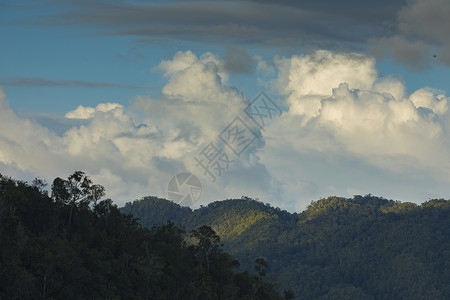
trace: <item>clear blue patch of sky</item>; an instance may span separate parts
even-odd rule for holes
[[[402,66],[393,63],[389,60],[377,60],[377,66],[380,76],[395,75],[400,75],[405,82],[405,84],[411,94],[412,93],[421,88],[429,87],[440,90],[446,91],[447,96],[450,96],[449,92],[450,90],[450,68],[448,67],[435,64],[429,69],[419,71],[409,70]]]

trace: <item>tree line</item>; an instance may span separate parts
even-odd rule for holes
[[[254,271],[242,270],[238,261],[222,249],[220,238],[210,226],[200,226],[189,233],[171,222],[149,228],[142,227],[136,218],[122,213],[110,199],[103,199],[105,191],[102,186],[94,184],[84,172],[77,171],[66,179],[56,178],[52,184],[50,193],[46,191],[46,182],[37,178],[31,184],[0,175],[0,299],[284,299],[276,291],[276,286],[264,279],[267,262],[263,259],[256,260]],[[284,298],[292,298],[292,292],[286,292]]]
[[[217,201],[196,210],[184,208],[164,199],[149,197],[125,205],[121,210],[140,218],[140,222],[149,226],[169,219],[189,229],[207,224],[221,236],[224,249],[239,260],[244,268],[253,268],[255,257],[265,257],[268,262],[267,275],[268,279],[278,284],[280,290],[292,290],[299,299],[450,299],[450,200],[433,199],[420,204],[390,200],[368,194],[364,196],[359,195],[349,198],[332,196],[311,202],[305,211],[298,213],[290,213],[247,197]]]

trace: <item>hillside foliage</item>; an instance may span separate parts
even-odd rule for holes
[[[244,267],[251,267],[256,257],[265,257],[269,264],[267,276],[285,290],[292,290],[298,299],[450,299],[450,201],[442,199],[429,200],[420,205],[407,202],[403,203],[369,195],[350,198],[330,197],[314,201],[302,213],[289,213],[248,198],[219,201],[191,212],[165,200],[165,206],[184,211],[182,218],[173,220],[189,229],[208,224],[223,238],[224,249],[238,259]],[[144,199],[127,207],[128,211],[143,222],[151,222],[147,215],[137,213],[140,205],[148,201]]]
[[[101,200],[105,190],[100,186],[93,184],[83,172],[76,172],[66,179],[57,178],[53,181],[51,196],[45,189],[45,183],[39,179],[30,184],[0,175],[0,299],[282,299],[272,284],[264,280],[264,276],[252,268],[250,272],[241,270],[238,261],[222,249],[219,236],[208,226],[200,226],[188,234],[171,222],[144,229],[133,216],[122,214],[110,199]],[[254,266],[262,265],[258,260]],[[164,211],[171,218],[169,211]]]

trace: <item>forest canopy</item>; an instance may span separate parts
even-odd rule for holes
[[[31,184],[0,175],[0,299],[202,299],[450,299],[450,200],[435,199],[419,204],[395,201],[369,195],[346,198],[334,196],[314,201],[301,213],[291,213],[247,197],[213,202],[207,206],[194,210],[157,197],[145,197],[118,208],[111,199],[105,199],[103,187],[93,183],[85,173],[78,171],[66,178],[55,178],[48,192],[44,180],[35,179]]]
[[[50,195],[45,189],[46,183],[38,178],[31,184],[0,175],[0,299],[284,299],[276,292],[275,285],[264,280],[262,272],[240,270],[239,262],[222,249],[219,236],[208,226],[201,226],[189,234],[171,222],[149,228],[140,227],[136,218],[120,212],[110,199],[102,199],[104,192],[103,186],[93,184],[85,173],[77,171],[66,179],[56,178],[53,182]],[[292,292],[286,291],[286,297],[292,297]],[[265,262],[257,261],[257,267]]]
[[[429,200],[421,204],[389,200],[368,194],[351,198],[330,197],[314,201],[302,213],[290,213],[247,197],[214,202],[205,207],[193,211],[163,199],[148,197],[125,205],[121,210],[137,217],[142,224],[149,226],[170,220],[189,229],[205,224],[211,227],[220,236],[226,250],[239,260],[244,268],[251,268],[255,257],[265,257],[269,263],[267,278],[278,284],[281,290],[292,290],[299,299],[450,299],[450,201],[442,199]]]

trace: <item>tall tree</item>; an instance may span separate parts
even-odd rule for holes
[[[70,230],[72,222],[74,208],[79,204],[88,206],[91,202],[95,203],[105,195],[105,190],[103,186],[97,184],[93,185],[89,177],[83,171],[76,171],[65,180],[58,177],[53,181],[52,188],[52,198],[57,202],[70,205],[70,210],[68,224],[67,234],[70,234]]]
[[[210,226],[204,225],[197,229],[192,231],[191,236],[198,240],[198,246],[202,257],[207,269],[208,274],[210,270],[210,257],[213,250],[219,248],[220,238]]]

